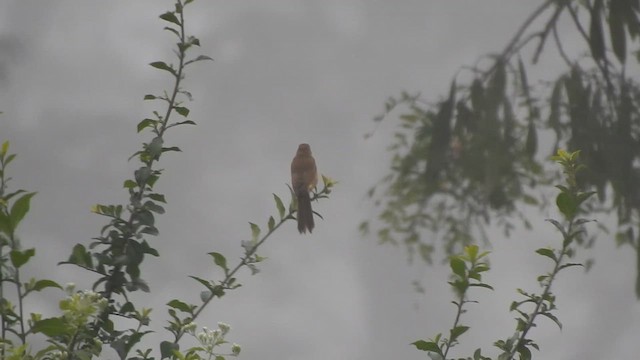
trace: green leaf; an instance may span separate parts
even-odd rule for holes
[[[177,152],[181,152],[182,150],[178,147],[164,147],[166,148],[162,148],[162,152],[170,152],[168,151]]]
[[[492,290],[494,290],[495,289],[491,286],[487,284],[483,283],[475,283],[473,284],[469,284],[469,287],[480,287]]]
[[[136,187],[137,185],[138,184],[134,181],[130,179],[128,179],[124,181],[123,187],[128,189],[132,189]]]
[[[175,15],[175,14],[171,12],[167,12],[159,16],[162,19],[169,22],[176,24],[176,25],[180,25],[180,21],[179,20]]]
[[[458,337],[466,332],[469,328],[468,326],[459,325],[452,329],[451,328],[450,335],[450,340],[451,342],[455,341]]]
[[[67,262],[68,263],[75,264],[77,265],[91,268],[93,266],[92,259],[91,255],[82,244],[76,244],[73,249],[71,254]]]
[[[138,133],[142,131],[144,129],[151,126],[155,125],[157,122],[157,120],[146,118],[139,122],[137,126],[137,131]]]
[[[161,154],[162,150],[163,139],[158,136],[153,138],[146,148],[147,151],[151,157],[155,159]]]
[[[0,150],[0,157],[4,157],[7,153],[9,148],[9,141],[4,141]]]
[[[456,256],[455,256],[451,258],[450,262],[450,266],[453,273],[457,275],[461,278],[465,278],[466,268],[465,264],[463,260]]]
[[[149,64],[151,66],[158,69],[167,71],[174,75],[175,76],[177,75],[175,70],[164,62],[160,61],[156,62],[153,62]]]
[[[10,252],[10,256],[12,264],[15,268],[19,268],[23,265],[28,262],[31,257],[35,255],[35,248],[31,248],[23,251],[17,250],[13,250]]]
[[[284,218],[285,214],[285,207],[281,199],[275,193],[273,194],[277,209],[281,220]]]
[[[578,266],[579,267],[584,267],[584,265],[580,263],[566,263],[568,264],[564,264],[558,268],[558,272],[559,271],[565,268]]]
[[[268,227],[269,231],[272,231],[275,225],[275,218],[274,220],[273,216],[270,216],[268,222]]]
[[[557,261],[557,258],[555,254],[552,249],[546,248],[539,248],[541,249],[537,249],[536,252],[537,253],[543,256],[549,257],[551,259],[555,262]]]
[[[31,329],[32,332],[37,333],[42,333],[49,337],[61,336],[68,334],[70,329],[64,320],[60,318],[48,318],[36,322]]]
[[[576,213],[578,208],[578,204],[574,196],[569,193],[565,192],[561,192],[556,199],[556,204],[561,213],[567,218],[572,218]]]
[[[41,291],[41,290],[49,287],[53,287],[61,289],[63,289],[58,283],[52,280],[45,279],[41,280],[36,281],[36,282],[32,288],[32,290],[37,291]]]
[[[33,192],[32,193],[28,193],[22,196],[16,200],[12,206],[10,213],[10,220],[12,225],[14,231],[18,226],[21,221],[28,212],[30,208],[30,199],[37,193]]]
[[[416,348],[423,351],[427,351],[436,353],[440,355],[442,355],[441,349],[439,347],[437,343],[431,341],[419,340],[412,343],[410,344],[416,346]]]
[[[160,345],[161,355],[161,359],[163,359],[168,358],[173,356],[174,352],[179,350],[179,346],[177,343],[173,343],[168,341],[162,341]]]
[[[199,55],[199,56],[186,62],[185,61],[185,66],[192,63],[200,61],[207,60],[214,61],[211,57],[204,55]]]
[[[154,95],[152,94],[148,94],[144,96],[143,100],[153,100],[158,98]]]
[[[226,258],[221,254],[216,252],[210,252],[209,255],[212,256],[215,264],[220,267],[225,271],[225,275],[228,271]]]
[[[194,311],[195,306],[191,306],[179,300],[175,299],[174,299],[167,303],[168,307],[174,308],[186,313],[193,314],[193,309]]]
[[[163,207],[159,205],[158,205],[151,201],[148,201],[144,203],[144,208],[150,211],[154,212],[158,214],[164,214],[165,211]]]
[[[157,236],[159,234],[159,230],[156,227],[152,226],[146,226],[142,230],[141,229],[139,233],[144,234],[148,234],[153,236]]]
[[[163,202],[161,203],[166,203],[165,197],[163,194],[155,193],[154,193],[147,194],[148,197],[156,201]]]
[[[196,125],[196,123],[194,121],[190,120],[185,120],[187,121],[176,122],[171,125],[171,126],[186,125]]]
[[[177,112],[184,117],[187,117],[190,111],[188,108],[184,107],[174,107],[174,108],[176,111]]]
[[[166,26],[168,27],[164,27],[163,29],[171,32],[177,36],[179,40],[181,38],[180,34],[176,29]]]
[[[208,289],[210,290],[213,289],[213,285],[211,282],[201,278],[194,276],[188,276],[191,277],[193,279],[197,281]]]
[[[252,233],[252,238],[254,242],[257,241],[261,231],[258,225],[255,224],[250,222],[250,225]]]

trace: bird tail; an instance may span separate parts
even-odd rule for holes
[[[304,233],[308,230],[310,234],[314,227],[313,211],[311,205],[311,200],[308,192],[306,192],[297,195],[298,209],[297,219],[298,223],[298,229],[300,233]]]

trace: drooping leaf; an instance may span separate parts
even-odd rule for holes
[[[32,290],[37,291],[50,287],[54,287],[57,288],[62,289],[62,286],[61,286],[56,282],[52,280],[44,279],[36,281],[36,282],[32,288]]]

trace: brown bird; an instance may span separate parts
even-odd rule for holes
[[[309,144],[300,144],[296,154],[291,163],[291,170],[292,186],[296,196],[298,205],[298,212],[297,217],[299,233],[304,233],[308,230],[310,234],[314,227],[313,211],[311,205],[311,198],[309,192],[317,186],[318,178],[316,166]]]

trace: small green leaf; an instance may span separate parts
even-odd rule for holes
[[[163,139],[161,137],[157,136],[157,137],[153,138],[146,148],[147,151],[151,157],[155,159],[156,158],[161,154],[162,150]]]
[[[128,189],[132,189],[136,187],[137,185],[138,184],[134,181],[130,179],[128,179],[124,181],[123,187]]]
[[[188,276],[197,281],[208,289],[213,289],[213,285],[211,282],[201,278],[194,276]]]
[[[9,154],[5,160],[4,161],[4,167],[6,168],[9,163],[10,163],[16,158],[16,154]]]
[[[188,108],[184,107],[174,107],[174,108],[176,111],[177,112],[184,117],[187,117],[190,111]]]
[[[458,337],[466,332],[469,328],[468,326],[459,325],[452,329],[451,328],[450,335],[450,341],[455,341]]]
[[[192,314],[195,307],[196,306],[191,306],[179,300],[175,299],[174,299],[167,303],[168,307],[174,308],[187,313]]]
[[[9,141],[4,141],[1,148],[0,153],[0,157],[4,157],[7,153],[9,148]]]
[[[458,275],[459,277],[463,278],[465,277],[466,269],[465,264],[463,260],[456,256],[455,256],[451,258],[450,263],[451,270],[452,270],[454,274]]]
[[[147,194],[148,197],[156,201],[163,202],[161,203],[166,203],[165,197],[163,194],[155,193],[154,193]]]
[[[439,347],[436,342],[422,340],[418,340],[410,344],[416,346],[416,348],[423,351],[427,351],[436,353],[440,355],[442,355],[441,349]]]
[[[144,203],[144,208],[150,211],[154,212],[158,214],[164,214],[165,211],[163,207],[159,205],[158,205],[151,201],[148,201]]]
[[[541,248],[536,250],[536,253],[540,254],[540,255],[548,257],[554,261],[554,262],[557,261],[557,258],[555,254],[552,249],[546,248]]]
[[[185,120],[187,121],[176,122],[171,124],[171,126],[186,125],[195,125],[197,124],[193,121],[191,120]]]
[[[255,224],[250,222],[250,225],[252,233],[252,238],[254,242],[257,241],[261,231],[258,225]]]
[[[210,252],[209,255],[212,256],[215,264],[220,267],[225,271],[225,273],[228,271],[226,258],[221,254],[216,252]]]
[[[157,62],[153,62],[149,64],[151,66],[158,69],[167,71],[169,72],[175,76],[176,75],[176,71],[170,66],[165,63],[166,62],[159,61]]]
[[[479,249],[477,245],[469,245],[464,248],[465,253],[469,259],[474,263],[477,258]]]
[[[281,220],[284,218],[285,212],[285,207],[281,199],[274,193],[273,195],[275,200],[277,209]]]
[[[171,151],[176,152],[181,152],[182,150],[178,147],[164,147],[166,148],[162,148],[162,152],[167,152]]]
[[[179,38],[180,38],[180,34],[177,30],[170,27],[164,27],[164,31],[165,30],[169,31],[173,33]]]
[[[211,57],[204,55],[199,55],[199,56],[186,62],[185,61],[185,66],[192,63],[200,61],[207,60],[214,61]],[[198,45],[200,44],[195,44]]]
[[[153,100],[158,98],[154,95],[152,94],[149,94],[145,95],[143,100]]]
[[[58,283],[52,280],[45,279],[41,280],[36,281],[36,282],[32,288],[32,290],[37,291],[50,287],[54,287],[56,288],[63,289]]]
[[[268,227],[269,231],[272,231],[275,225],[275,218],[274,220],[273,216],[270,216],[268,222]]]
[[[159,235],[159,231],[156,227],[152,226],[146,226],[138,233],[144,234],[148,234],[154,236],[155,236]]]
[[[137,126],[137,131],[138,133],[142,131],[144,129],[151,126],[155,125],[157,122],[157,120],[146,118],[139,122]]]
[[[10,256],[12,264],[15,268],[19,268],[23,265],[28,262],[31,257],[35,255],[35,250],[36,249],[33,248],[22,251],[18,250],[13,250],[10,252]]]
[[[179,20],[175,15],[175,14],[171,12],[167,12],[159,16],[162,19],[169,22],[176,24],[176,25],[180,25],[180,21]]]
[[[560,270],[561,270],[565,268],[577,266],[580,267],[584,267],[584,265],[580,263],[566,263],[568,264],[564,264],[557,269]]]

